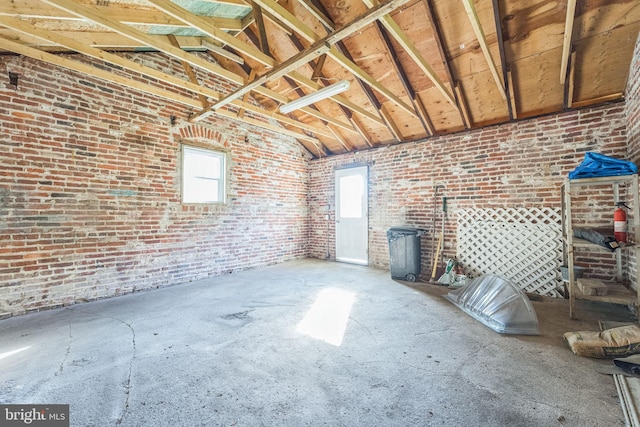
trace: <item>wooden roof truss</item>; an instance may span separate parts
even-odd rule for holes
[[[0,53],[24,55],[152,95],[187,108],[184,120],[199,121],[221,116],[296,137],[314,156],[322,156],[404,142],[533,116],[623,99],[629,64],[640,26],[640,8],[634,0],[600,0],[596,2],[529,0],[514,2],[503,0],[354,0],[337,2],[325,0],[207,0],[209,7],[200,2],[161,0],[18,0],[0,3]],[[278,106],[344,79],[352,82],[350,90],[288,114],[280,114]],[[156,69],[135,61],[135,52],[158,52],[181,67]],[[61,53],[74,52],[131,72],[131,78]],[[216,78],[228,83],[223,93],[210,88]]]

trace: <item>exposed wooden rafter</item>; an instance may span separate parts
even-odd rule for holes
[[[222,56],[235,62],[239,64],[244,64],[244,59],[241,57],[227,50],[222,47],[217,45],[211,41],[203,39],[201,41],[201,45],[208,50]]]
[[[437,75],[431,66],[421,54],[410,39],[406,35],[393,19],[390,15],[385,15],[379,20],[399,44],[431,81],[449,103],[457,109],[457,105],[453,96],[448,89]],[[362,0],[368,7],[372,7],[379,3],[378,0]]]
[[[335,44],[358,30],[374,21],[379,17],[400,6],[410,0],[389,0],[372,9],[360,17],[349,24],[316,41],[313,45],[278,66],[264,75],[258,78],[253,82],[239,89],[222,99],[212,106],[212,109],[218,109],[241,96],[245,93],[266,82],[283,76],[315,58],[331,50],[331,44]],[[264,7],[263,0],[255,0],[260,6]],[[200,117],[208,115],[208,111],[204,111],[199,114]]]
[[[327,28],[331,30],[336,29],[331,19],[327,15],[325,11],[323,10],[311,0],[298,0],[298,3],[305,8],[323,25]]]
[[[18,54],[78,72],[155,96],[193,108],[200,108],[200,102],[196,99],[177,94],[174,92],[141,82],[77,61],[49,53],[14,42],[4,38],[1,43],[4,47]],[[243,121],[265,129],[274,131],[291,136],[297,139],[309,141],[315,144],[319,142],[317,138],[306,134],[292,131],[255,119],[244,117]],[[236,114],[226,110],[217,111],[216,114],[237,120]],[[252,108],[248,104],[246,108]]]
[[[219,66],[193,55],[173,46],[167,41],[160,40],[127,25],[122,24],[110,18],[100,15],[100,12],[90,5],[82,5],[70,0],[42,0],[48,3],[74,14],[80,16],[104,26],[118,33],[163,52],[179,60],[187,62],[194,66],[202,69],[215,75],[239,84],[243,84],[243,79]]]
[[[514,119],[511,93],[512,89],[507,75],[508,64],[507,63],[502,32],[500,8],[498,0],[492,0],[497,39],[500,56],[501,69],[502,73],[502,80],[504,83],[506,95],[507,106],[510,120]]]
[[[113,5],[106,6],[94,5],[93,8],[101,15],[124,24],[135,25],[148,25],[174,27],[189,27],[185,23],[170,16],[151,10],[136,9],[133,14],[130,8]],[[63,11],[55,7],[44,5],[41,0],[21,0],[20,2],[10,1],[0,1],[0,16],[9,16],[13,17],[17,16],[30,19],[47,19],[54,18],[66,21],[78,21],[84,19],[74,14]],[[208,17],[208,22],[218,28],[224,31],[240,31],[242,28],[242,21],[238,19],[234,19],[213,17]]]
[[[416,112],[398,97],[378,82],[371,76],[346,57],[333,46],[328,53],[328,56],[352,73],[356,77],[366,83],[388,99],[413,116],[417,117]],[[310,43],[314,43],[320,40],[328,39],[334,34],[344,31],[349,25],[322,38],[299,19],[285,9],[280,5],[272,0],[253,0],[271,13]],[[350,26],[349,35],[410,0],[398,0],[398,4],[394,0],[389,0],[370,10],[364,16],[370,17],[366,22],[361,20],[362,25],[356,29]],[[337,39],[329,44],[336,43]],[[374,15],[376,19],[371,19]]]
[[[137,63],[99,49],[83,45],[75,40],[66,38],[49,31],[39,29],[23,21],[4,17],[0,17],[0,25],[26,33],[34,34],[58,44],[103,61],[137,72],[191,91],[197,94],[200,98],[201,107],[208,105],[207,97],[216,100],[220,98],[220,94],[213,90],[200,86],[195,78],[193,70],[186,72],[192,81],[190,82]],[[335,138],[332,132],[294,120],[282,115],[274,114],[263,109],[250,104],[245,101],[235,101],[234,105],[262,117],[269,118],[274,118],[282,123],[297,127],[304,130],[310,130],[317,134],[333,139]],[[186,105],[194,106],[190,103],[186,103],[179,98],[175,98],[163,92],[162,97],[176,101]],[[189,64],[185,62],[185,70],[190,68]],[[102,75],[92,74],[99,78],[106,78]],[[137,88],[135,83],[129,87]],[[151,93],[147,88],[144,92]],[[268,128],[273,130],[273,125]],[[119,79],[116,83],[122,83]],[[239,117],[243,118],[244,114]]]
[[[93,47],[85,45],[72,38],[65,37],[54,32],[41,29],[19,19],[4,17],[0,17],[0,25],[22,33],[33,35],[56,44],[70,49],[88,56],[134,72],[142,74],[153,78],[185,89],[194,93],[208,97],[214,100],[220,99],[220,94],[214,90],[189,82],[177,77],[157,70],[134,61],[129,60],[122,57]]]
[[[329,45],[323,42],[319,42],[311,46],[306,50],[284,62],[274,69],[264,75],[260,76],[252,82],[238,89],[217,102],[209,109],[199,114],[197,120],[201,120],[211,114],[215,110],[220,108],[230,103],[245,94],[269,81],[282,77],[291,71],[297,68],[311,60],[325,53],[330,49]]]
[[[563,39],[562,57],[561,61],[560,80],[560,84],[564,84],[567,74],[568,63],[570,59],[571,45],[576,4],[576,0],[567,0],[567,7],[565,19],[565,23]]]
[[[514,86],[512,72],[510,68],[511,67],[508,67],[507,72],[507,78],[508,84],[511,89],[510,94],[510,104],[512,108],[511,113],[513,117],[514,120],[518,118],[518,113],[516,101],[516,94],[515,96],[516,91]]]
[[[397,74],[405,89],[405,90],[412,102],[414,107],[419,114],[420,121],[428,134],[432,135],[432,134],[427,124],[428,119],[428,115],[423,105],[417,105],[422,102],[418,100],[416,92],[408,78],[408,77],[403,67],[398,58],[396,51],[384,26],[378,20],[376,28],[390,54],[392,63]]]
[[[258,45],[263,53],[270,56],[270,53],[267,34],[263,19],[262,10],[259,5],[255,4],[252,0],[248,0],[251,5],[253,10],[254,22],[258,29],[258,41],[259,41]]]
[[[576,58],[576,54],[574,50],[569,57],[568,69],[568,73],[569,77],[565,80],[564,84],[563,99],[563,108],[567,109],[571,107],[573,100],[574,85],[575,71],[575,67],[574,62]]]
[[[194,84],[200,86],[200,84],[195,73],[192,68],[190,64],[182,60],[183,67],[190,81]],[[175,47],[180,48],[179,43],[174,35],[166,35],[170,43]],[[208,105],[208,101],[206,97],[202,94],[198,94],[201,103],[203,108],[206,108]]]
[[[326,60],[326,53],[325,55],[321,55],[318,59],[317,63],[313,66],[313,73],[311,79],[316,81],[322,78],[323,74],[322,69]]]
[[[500,78],[495,62],[489,49],[487,41],[474,5],[472,0],[462,0],[470,22],[480,46],[490,71],[502,97],[506,101],[507,97],[504,85]]]
[[[275,66],[275,61],[263,52],[245,43],[214,26],[204,17],[193,14],[174,3],[169,0],[147,0],[160,10],[169,15],[202,32],[226,45],[228,45],[266,66],[271,67]]]
[[[352,125],[354,130],[362,137],[366,144],[371,146],[370,138],[365,133],[361,132],[361,128],[353,124],[353,111],[357,111],[368,115],[368,112],[353,103],[348,101],[343,97],[339,95],[335,95],[330,98],[337,103],[342,113]],[[329,85],[328,80],[324,79],[324,74],[320,71],[317,73],[322,80],[324,86],[309,79],[297,72],[293,72],[289,74],[289,77],[297,83],[306,86],[313,90],[318,90]],[[295,35],[290,35],[288,38],[298,50],[303,50],[304,48],[302,44]],[[310,60],[309,64],[314,70],[314,74],[319,68],[319,64]],[[322,58],[326,58],[326,54],[319,57]],[[344,106],[342,102],[349,104]]]
[[[377,111],[384,124],[396,140],[400,142],[401,137],[396,130],[397,129],[390,116],[385,110],[383,113],[383,108],[381,103],[376,96],[372,89],[359,78],[357,81],[365,95],[369,101]],[[336,43],[336,49],[345,57],[351,62],[355,62],[354,61],[343,42]]]
[[[322,156],[471,129],[623,99],[640,22],[640,8],[630,6],[631,0],[608,1],[476,0],[355,0],[346,2],[329,0],[33,0],[0,0],[0,54],[11,68],[15,53],[86,73],[92,81],[100,79],[156,97],[171,113],[197,120],[219,116],[293,136],[315,155]],[[351,82],[351,89],[285,115],[277,107],[345,79]],[[365,22],[360,19],[379,6],[388,8],[373,20]],[[309,51],[314,46],[327,52]]]
[[[466,129],[468,129],[472,126],[470,115],[466,106],[466,104],[459,82],[454,88],[457,98],[459,99],[463,117],[463,123]]]

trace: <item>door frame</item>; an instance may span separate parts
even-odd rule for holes
[[[369,169],[369,165],[365,164],[357,164],[334,169],[334,175],[335,195],[334,200],[335,204],[334,241],[334,248],[337,261],[362,265],[368,265],[369,263]],[[362,258],[358,257],[349,257],[339,256],[339,250],[338,246],[339,242],[340,215],[340,196],[339,181],[340,175],[354,170],[358,170],[356,174],[364,177],[364,192],[362,201],[363,217],[359,226],[363,235],[362,248],[364,253]]]

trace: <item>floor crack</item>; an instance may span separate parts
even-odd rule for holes
[[[121,425],[124,419],[128,412],[131,386],[131,382],[133,366],[134,361],[136,357],[136,337],[134,328],[130,324],[119,319],[114,319],[119,321],[125,325],[131,330],[132,336],[132,353],[128,369],[127,378],[124,385],[125,398],[124,407],[121,415],[116,421],[116,425]]]
[[[55,372],[54,375],[55,376],[61,375],[63,371],[64,367],[64,365],[70,353],[71,347],[72,337],[73,339],[71,332],[71,325],[68,325],[69,332],[69,336],[68,345],[65,354],[61,363],[60,364],[58,371]]]
[[[128,412],[130,395],[133,366],[136,356],[136,336],[135,331],[131,324],[128,323],[121,319],[115,317],[102,315],[103,314],[97,314],[98,316],[107,318],[118,321],[129,328],[131,332],[132,336],[132,352],[131,357],[128,368],[127,377],[124,384],[125,399],[124,403],[124,407],[120,416],[116,420],[116,425],[121,425]],[[86,313],[88,312],[81,310],[77,310]]]

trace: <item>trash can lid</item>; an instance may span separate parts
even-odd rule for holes
[[[402,226],[398,226],[396,227],[391,227],[388,231],[388,233],[402,234],[407,235],[420,235],[425,234],[427,230],[413,227]]]

